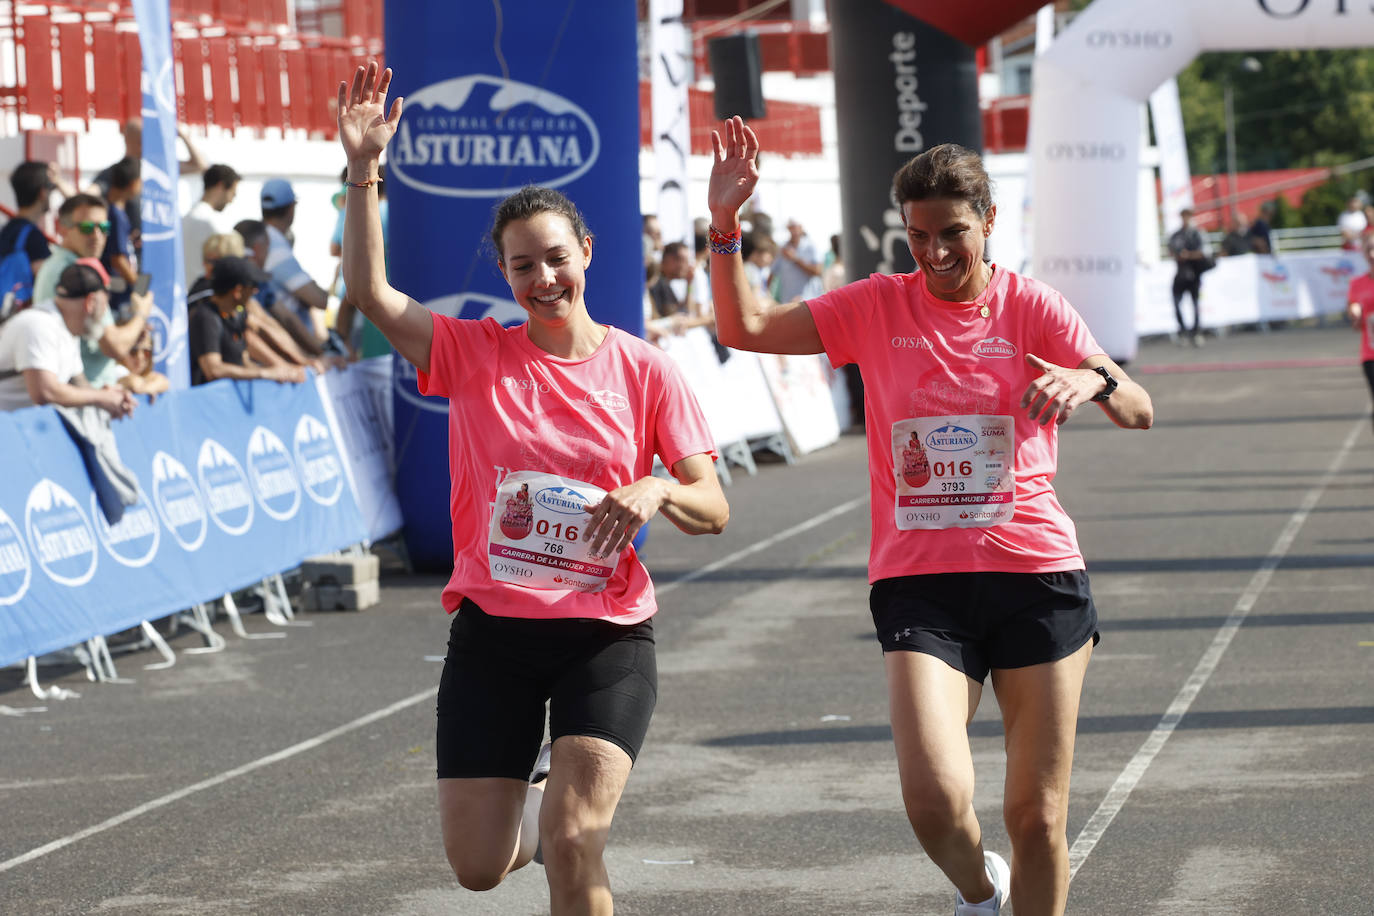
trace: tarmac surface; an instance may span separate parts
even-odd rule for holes
[[[1333,327],[1233,334],[1197,351],[1149,341],[1129,370],[1152,391],[1158,423],[1150,432],[1120,431],[1089,407],[1062,429],[1058,494],[1078,524],[1104,634],[1089,671],[1079,726],[1068,833],[1075,867],[1070,914],[1374,914],[1374,440],[1354,333]],[[433,698],[449,623],[438,606],[440,577],[384,575],[382,605],[359,613],[311,614],[281,639],[240,640],[220,621],[230,646],[218,655],[179,655],[175,668],[147,671],[151,650],[115,657],[129,684],[89,684],[79,668],[42,668],[43,680],[80,691],[80,699],[36,701],[14,668],[0,671],[0,914],[533,914],[548,911],[544,873],[532,865],[483,895],[461,890],[445,863],[435,811]],[[620,914],[948,914],[954,894],[917,845],[901,810],[880,656],[867,611],[868,504],[863,438],[850,435],[789,467],[771,463],[728,489],[733,519],[721,537],[687,538],[660,519],[644,554],[659,587],[660,702],[648,740],[617,815],[607,856]],[[989,849],[1009,851],[1000,815],[1003,751],[996,702],[989,689],[970,731],[979,781],[975,801]],[[195,648],[201,639],[183,630],[173,648]],[[254,614],[251,632],[282,631]]]

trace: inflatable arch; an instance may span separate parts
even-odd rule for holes
[[[1141,123],[1140,106],[1162,82],[1177,73],[1202,51],[1374,46],[1374,3],[1362,0],[1095,0],[1035,63],[1030,129],[1034,275],[1063,293],[1083,315],[1105,351],[1118,360],[1135,357],[1137,183]]]

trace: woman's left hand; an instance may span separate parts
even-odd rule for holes
[[[1021,408],[1027,408],[1030,420],[1046,427],[1050,422],[1064,423],[1078,406],[1086,402],[1103,390],[1103,380],[1100,374],[1091,369],[1069,368],[1050,363],[1029,352],[1026,359],[1027,364],[1043,373],[1028,386],[1021,400]]]
[[[641,527],[654,516],[667,498],[669,485],[659,478],[649,476],[609,492],[598,505],[586,507],[592,517],[584,530],[584,537],[590,540],[593,554],[603,557],[611,557],[624,550],[631,542]]]

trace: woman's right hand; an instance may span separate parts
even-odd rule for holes
[[[402,98],[395,99],[388,116],[385,109],[386,95],[392,76],[390,67],[378,74],[378,63],[370,60],[366,68],[358,65],[350,83],[339,82],[337,98],[339,138],[349,162],[376,160],[397,130],[402,110]]]
[[[722,231],[732,231],[737,224],[737,212],[753,193],[759,177],[756,159],[760,144],[755,133],[738,115],[727,120],[724,125],[725,139],[723,144],[720,133],[712,131],[714,158],[708,189],[708,205],[715,226]]]

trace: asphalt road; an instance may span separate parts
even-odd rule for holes
[[[1118,431],[1091,409],[1063,428],[1058,493],[1078,526],[1102,619],[1103,639],[1090,668],[1080,722],[1069,826],[1075,869],[1069,912],[1109,914],[1366,914],[1374,912],[1369,824],[1374,823],[1374,438],[1353,333],[1336,328],[1235,334],[1198,351],[1149,342],[1131,368],[1153,393],[1158,423],[1149,433]],[[37,702],[12,668],[0,674],[0,914],[531,914],[548,911],[543,871],[531,866],[485,895],[461,890],[444,863],[433,799],[433,697],[447,632],[435,577],[408,577],[393,568],[385,575],[382,605],[357,614],[316,614],[280,639],[230,640],[222,654],[180,655],[174,668],[148,672],[152,651],[116,657],[130,684],[87,684],[80,669],[45,668],[44,679],[80,691],[80,699]],[[660,705],[616,820],[608,860],[621,914],[878,914],[950,912],[952,892],[918,848],[901,811],[880,660],[867,612],[868,503],[862,438],[849,436],[791,467],[767,464],[729,489],[733,521],[721,537],[689,538],[658,522],[644,554],[659,586]],[[970,730],[979,780],[976,803],[990,848],[1008,850],[1000,818],[1001,728],[990,689]],[[277,630],[258,614],[247,621],[255,633]],[[200,639],[184,632],[173,647],[194,648]]]

